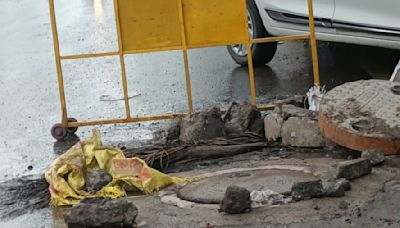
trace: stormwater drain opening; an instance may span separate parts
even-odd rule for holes
[[[231,185],[235,185],[246,188],[250,191],[260,191],[271,190],[283,194],[289,194],[294,183],[318,179],[313,174],[300,171],[277,169],[264,169],[262,170],[254,170],[226,173],[214,176],[195,182],[188,184],[179,190],[177,195],[180,199],[196,203],[205,204],[219,204],[223,198],[227,187]]]

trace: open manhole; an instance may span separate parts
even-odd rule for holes
[[[327,93],[321,101],[319,115],[319,124],[326,137],[338,144],[358,151],[362,151],[372,149],[384,151],[386,155],[400,154],[400,83],[383,80],[364,80],[354,82],[346,83],[333,89]]]
[[[271,190],[283,194],[290,193],[292,187],[295,182],[307,181],[316,179],[316,177],[310,174],[300,171],[273,169],[265,169],[263,170],[254,170],[221,174],[196,182],[190,183],[179,190],[178,195],[179,198],[185,200],[197,203],[210,204],[219,204],[223,198],[227,187],[231,185],[236,185],[242,187],[244,187],[250,191],[255,191]]]

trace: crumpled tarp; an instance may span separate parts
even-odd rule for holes
[[[92,137],[84,142],[74,146],[54,161],[48,168],[45,173],[45,178],[49,184],[49,188],[51,195],[51,204],[57,206],[67,206],[76,204],[85,197],[105,197],[113,199],[127,196],[123,186],[129,185],[134,187],[147,194],[170,185],[184,182],[188,179],[173,177],[169,176],[149,167],[144,161],[138,158],[132,158],[137,166],[137,173],[129,175],[118,175],[114,172],[112,159],[125,159],[123,152],[118,149],[106,147],[102,145],[99,131],[94,131]],[[112,175],[113,181],[97,192],[87,192],[84,190],[85,186],[85,176],[88,170],[96,170],[103,169]]]

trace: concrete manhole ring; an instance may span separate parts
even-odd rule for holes
[[[230,185],[235,185],[247,188],[250,191],[255,191],[272,190],[282,194],[289,193],[293,184],[296,182],[312,180],[318,179],[312,174],[299,171],[280,169],[259,169],[257,170],[253,170],[239,171],[221,174],[204,179],[197,182],[189,183],[178,191],[178,197],[184,200],[204,204],[219,204],[224,196],[226,188]]]
[[[366,80],[346,83],[333,89],[326,94],[321,102],[319,114],[319,124],[326,137],[338,144],[356,150],[361,151],[371,149],[381,150],[387,155],[400,154],[400,96],[398,90],[400,83],[381,80]]]

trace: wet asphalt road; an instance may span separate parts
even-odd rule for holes
[[[79,128],[76,137],[69,141],[55,143],[50,134],[51,125],[60,121],[60,107],[51,33],[48,5],[46,0],[1,0],[0,5],[0,151],[0,180],[29,175],[41,175],[46,166],[63,151],[64,147],[88,136],[94,127]],[[187,111],[187,101],[185,91],[183,60],[180,52],[165,52],[127,56],[126,60],[129,94],[134,96],[130,101],[133,116],[138,116]],[[106,101],[123,97],[118,57],[107,57],[92,59],[67,61],[63,62],[66,94],[69,112],[69,116],[82,120],[88,120],[124,117],[123,101]],[[56,0],[56,9],[62,55],[112,51],[117,50],[117,42],[112,4],[112,0]],[[230,58],[225,47],[192,50],[189,52],[192,87],[195,110],[200,110],[214,105],[227,106],[231,101],[249,100],[250,95],[247,69],[238,66]],[[357,46],[320,43],[319,49],[322,84],[330,88],[347,81],[374,78],[388,79],[396,61],[391,51]],[[273,61],[265,67],[256,69],[256,79],[258,100],[259,104],[268,103],[275,99],[287,97],[296,94],[304,94],[312,84],[312,73],[309,47],[306,42],[279,44],[278,51]],[[143,140],[150,139],[154,130],[159,128],[163,123],[151,123],[111,125],[99,127],[103,133],[104,141],[115,146],[136,145]]]

